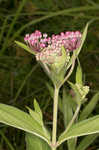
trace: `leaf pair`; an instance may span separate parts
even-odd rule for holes
[[[48,133],[41,120],[42,119],[42,115],[38,104],[37,104],[35,100],[35,111],[33,111],[29,109],[30,113],[30,116],[29,114],[22,111],[14,107],[8,105],[2,104],[0,104],[0,122],[14,127],[20,129],[24,131],[35,135],[46,141],[48,143],[50,143],[50,137]],[[35,116],[36,113],[36,117]],[[38,118],[36,118],[37,116]],[[37,115],[38,114],[40,115]],[[39,122],[38,120],[39,119]]]
[[[58,145],[59,145],[65,141],[69,139],[81,136],[92,134],[99,133],[99,115],[96,116],[89,119],[87,119],[76,124],[71,127],[68,131],[63,133],[64,134],[61,134],[58,141]]]

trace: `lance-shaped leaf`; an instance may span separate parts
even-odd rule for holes
[[[48,143],[50,143],[50,138],[45,130],[43,126],[42,128],[42,125],[41,125],[31,116],[29,114],[22,111],[14,107],[8,105],[2,104],[0,104],[0,122],[10,126],[13,126],[14,127],[30,133],[35,135],[43,139]]]
[[[15,41],[16,44],[20,47],[24,49],[28,52],[35,55],[34,51],[33,51],[26,45],[18,41]]]
[[[82,69],[79,61],[78,60],[78,64],[76,72],[76,83],[83,85],[81,84],[83,84],[82,79]]]
[[[26,141],[26,150],[51,150],[51,149],[47,143],[38,137],[34,135],[27,133],[26,134],[26,139],[25,137]]]
[[[29,111],[29,113],[33,119],[37,121],[39,125],[40,124],[42,127],[43,125],[43,119],[42,112],[40,108],[38,103],[37,102],[35,98],[34,100],[34,107],[35,111],[30,108],[27,106],[26,107]]]
[[[86,119],[92,112],[95,108],[99,100],[99,92],[97,92],[93,97],[82,111],[79,118],[80,121]]]
[[[87,119],[76,124],[74,124],[67,132],[66,130],[61,134],[57,143],[58,146],[65,141],[69,139],[71,139],[77,137],[91,134],[98,133],[99,133],[99,115],[96,116],[89,119]]]
[[[43,118],[42,115],[42,112],[39,105],[36,100],[35,98],[34,100],[34,108],[36,113],[38,113],[42,121]]]
[[[64,87],[63,90],[63,97],[62,101],[63,107],[62,106],[63,110],[63,114],[64,120],[65,129],[71,120],[73,116],[73,106],[74,108],[76,104],[74,103],[73,99],[70,95],[70,93],[69,95]],[[69,150],[75,150],[76,139],[75,141],[75,139],[71,139],[67,141],[68,149]]]
[[[63,95],[62,104],[63,112],[64,122],[65,128],[66,128],[73,116],[73,111],[71,103],[71,98],[72,100],[73,102],[73,100],[69,94],[67,92],[65,88],[63,90]]]
[[[45,127],[43,121],[43,117],[42,112],[39,105],[36,100],[35,98],[34,101],[34,107],[35,111],[33,110],[28,107],[27,107],[29,111],[29,113],[33,119],[37,122],[39,122],[37,123],[41,125],[39,126],[42,126],[43,131],[45,134],[46,135],[49,137],[50,137],[50,135],[48,131]]]
[[[91,144],[93,143],[95,139],[99,136],[99,134],[95,134],[93,135],[89,135],[83,138],[82,140],[76,149],[77,150],[83,150],[87,149],[90,145]]]
[[[39,123],[37,124],[41,124],[39,125],[43,126],[43,121],[40,117],[38,113],[34,111],[30,108],[26,106],[27,110],[28,108],[29,113],[33,119],[37,122]]]

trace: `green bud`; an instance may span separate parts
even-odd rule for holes
[[[76,83],[75,85],[80,95],[82,101],[83,100],[85,99],[87,94],[88,94],[89,90],[89,87],[88,86],[84,86],[80,84]]]

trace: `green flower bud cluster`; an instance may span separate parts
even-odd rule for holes
[[[85,99],[87,94],[88,94],[89,90],[89,86],[84,86],[80,84],[76,83],[75,85],[81,97],[81,100],[84,100]]]

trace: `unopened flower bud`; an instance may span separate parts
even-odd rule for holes
[[[88,86],[84,86],[80,84],[76,83],[75,85],[81,97],[81,100],[85,99],[87,94],[88,94],[89,90],[89,87]]]

